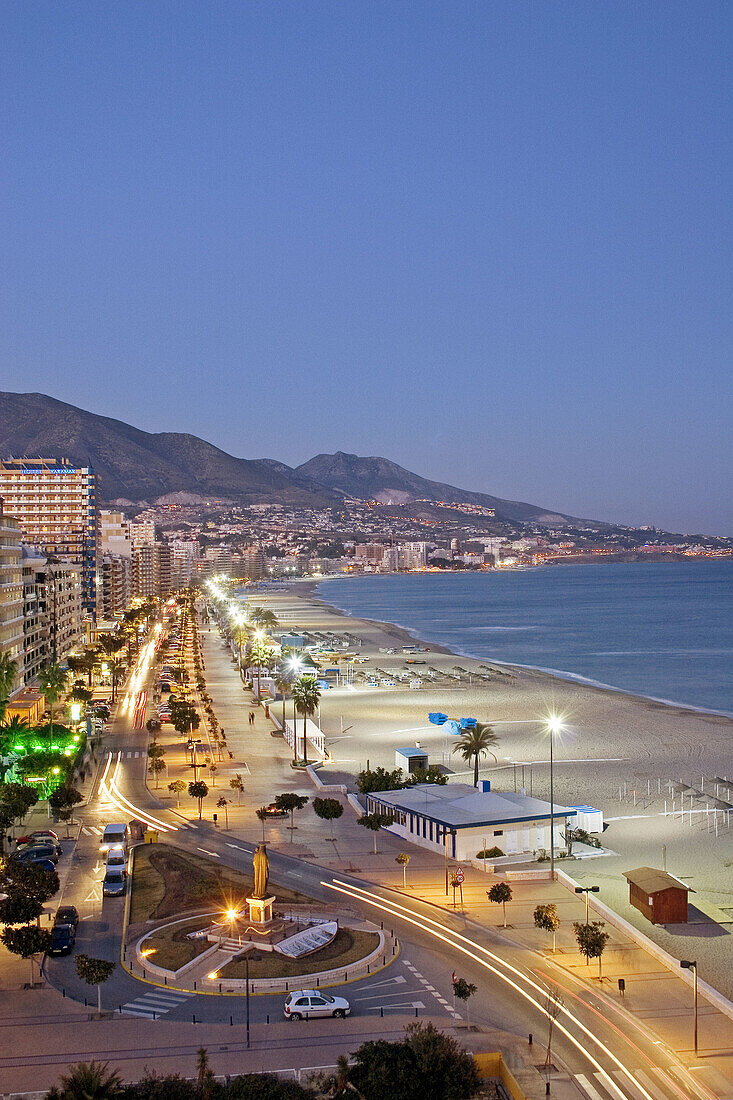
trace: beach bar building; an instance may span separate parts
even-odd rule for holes
[[[411,842],[461,860],[473,859],[483,847],[498,847],[506,855],[531,855],[550,850],[550,803],[520,793],[479,790],[468,784],[449,783],[443,786],[422,783],[402,790],[373,793],[367,796],[367,813],[384,813],[392,818],[391,831]],[[575,817],[575,809],[555,804],[554,810],[555,851],[566,850],[567,820]]]
[[[643,914],[653,924],[686,923],[688,919],[688,895],[691,889],[674,876],[662,870],[646,867],[642,867],[623,873],[629,884],[629,902]]]

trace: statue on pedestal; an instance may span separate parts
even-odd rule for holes
[[[266,845],[262,843],[257,846],[253,859],[254,885],[253,894],[253,898],[258,899],[263,899],[267,897],[268,874],[269,870],[269,862],[266,850]]]

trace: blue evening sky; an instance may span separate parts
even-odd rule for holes
[[[242,457],[273,456],[295,465],[321,450],[381,454],[428,476],[593,517],[731,534],[732,156],[731,143],[733,4],[709,2],[519,2],[296,0],[127,0],[123,3],[17,0],[4,5],[0,60],[2,171],[0,178],[2,388],[43,392],[148,429],[191,431]]]

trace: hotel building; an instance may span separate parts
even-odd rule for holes
[[[73,563],[81,570],[83,611],[94,618],[96,611],[96,574],[98,539],[97,478],[92,468],[75,466],[64,459],[26,458],[0,460],[0,496],[4,498],[6,512],[17,518],[24,540],[41,548],[44,553]]]

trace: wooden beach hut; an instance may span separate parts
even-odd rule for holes
[[[652,924],[686,923],[688,919],[688,895],[691,889],[674,876],[662,870],[646,867],[642,867],[623,873],[629,885],[629,903],[637,908]]]

